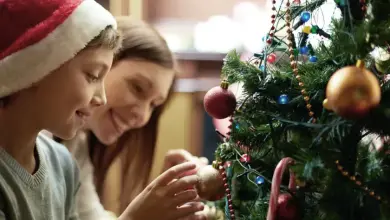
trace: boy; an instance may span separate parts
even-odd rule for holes
[[[66,148],[39,133],[43,128],[64,139],[72,139],[96,106],[105,105],[106,100],[103,85],[103,79],[111,66],[114,53],[120,41],[116,31],[116,23],[112,15],[93,0],[0,0],[0,78],[0,219],[14,220],[41,219],[79,219],[74,206],[75,196],[79,185],[77,168]]]

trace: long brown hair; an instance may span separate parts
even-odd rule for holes
[[[127,196],[121,196],[121,211],[125,209],[132,199],[141,192],[148,182],[153,161],[154,154],[158,131],[158,125],[159,119],[165,105],[161,105],[152,114],[148,123],[143,128],[128,131],[121,136],[115,145],[108,147],[99,142],[95,135],[91,134],[89,141],[89,150],[92,163],[94,167],[96,188],[100,197],[103,192],[105,177],[110,166],[116,158],[121,157],[122,161],[122,173],[123,177],[121,193]],[[174,69],[174,61],[173,56],[168,47],[166,42],[153,27],[140,20],[136,20],[130,17],[117,17],[118,28],[122,35],[123,40],[121,49],[115,58],[114,65],[120,61],[126,59],[139,59],[152,62],[167,68]],[[170,90],[169,96],[173,93]]]

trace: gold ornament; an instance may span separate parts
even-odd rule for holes
[[[359,60],[355,66],[344,67],[333,74],[328,83],[326,89],[326,98],[323,104],[324,108],[331,110],[342,117],[352,119],[364,117],[367,113],[379,104],[381,97],[381,91],[379,82],[375,75],[364,67],[364,61]]]
[[[326,98],[323,102],[323,107],[328,110],[331,110],[330,105],[329,107],[329,103],[327,99]]]
[[[199,197],[206,200],[211,201],[219,200],[220,199],[224,196],[225,192],[223,178],[219,171],[210,165],[206,166],[205,166],[198,170],[197,175],[199,179],[199,181],[196,187]]]

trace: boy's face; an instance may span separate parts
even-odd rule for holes
[[[87,118],[91,115],[92,111],[97,107],[105,104],[106,100],[103,81],[108,71],[110,70],[113,58],[113,51],[105,48],[87,48],[81,52],[71,60],[66,63],[32,87],[30,93],[39,113],[36,114],[42,117],[38,119],[41,127],[51,132],[56,136],[65,139],[73,138],[77,131],[84,126]]]

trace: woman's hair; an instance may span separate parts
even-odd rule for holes
[[[153,161],[154,154],[158,131],[158,124],[160,116],[165,105],[156,108],[147,124],[141,128],[128,131],[121,136],[115,145],[108,147],[98,141],[95,135],[91,134],[89,140],[89,150],[92,163],[93,162],[96,187],[99,195],[102,196],[105,178],[108,170],[113,161],[120,156],[122,164],[123,172],[121,195],[126,195],[121,198],[121,211],[123,211],[131,201],[136,196],[144,189],[148,182]],[[166,42],[155,29],[146,23],[140,20],[136,20],[129,17],[117,17],[118,29],[121,34],[123,39],[121,48],[115,58],[113,65],[122,60],[129,59],[138,59],[152,62],[166,68],[174,69],[174,58]],[[172,93],[172,86],[168,99]]]

